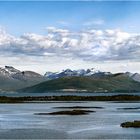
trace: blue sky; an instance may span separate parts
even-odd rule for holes
[[[6,28],[10,33],[15,35],[19,35],[26,32],[32,32],[44,34],[45,33],[44,28],[47,26],[53,26],[63,28],[69,28],[75,30],[80,30],[85,28],[89,28],[91,27],[97,29],[116,28],[120,28],[126,31],[131,32],[136,32],[140,31],[139,25],[140,23],[139,12],[140,14],[140,2],[115,2],[111,1],[107,2],[100,2],[102,1],[96,2],[65,2],[47,2],[43,1],[45,2],[0,2],[0,25]],[[97,21],[102,20],[103,23],[98,25],[90,25],[90,27],[84,26],[84,23],[89,22],[94,20]]]
[[[120,72],[125,71],[136,72],[140,72],[140,17],[139,19],[140,11],[140,1],[69,1],[52,1],[54,2],[44,1],[41,2],[37,1],[21,1],[14,2],[10,1],[4,2],[0,1],[0,66],[9,65],[14,66],[22,70],[27,69],[36,71],[43,74],[47,71],[56,71],[68,68],[76,69],[83,68],[89,68],[93,67],[103,71]]]

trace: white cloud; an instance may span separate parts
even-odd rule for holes
[[[46,28],[49,34],[50,33],[57,33],[63,35],[61,36],[65,36],[69,34],[71,32],[68,30],[64,29],[60,29],[53,27],[46,27]]]
[[[138,34],[132,34],[125,32],[122,31],[118,29],[112,30],[89,30],[77,32],[74,32],[67,29],[60,29],[53,27],[47,27],[48,32],[47,35],[40,35],[32,33],[26,33],[22,35],[19,37],[15,37],[11,35],[10,35],[3,30],[1,28],[0,33],[0,55],[3,56],[14,56],[12,55],[19,57],[20,55],[24,55],[30,57],[36,56],[39,57],[39,56],[43,57],[62,57],[76,59],[93,62],[94,61],[115,61],[132,60],[136,61],[140,60],[140,35]]]

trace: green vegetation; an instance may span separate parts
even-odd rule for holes
[[[17,97],[12,97],[0,96],[0,103],[20,103],[24,101],[20,101],[22,100],[15,98]]]
[[[118,110],[139,110],[140,108],[140,107],[131,107],[127,108],[118,108]]]
[[[56,79],[44,82],[37,85],[20,90],[19,91],[19,92],[38,93],[51,92],[60,91],[60,92],[64,91],[68,91],[73,92],[71,91],[78,92],[139,92],[140,90],[140,83],[133,80],[127,76],[122,74],[117,74],[119,75],[108,76],[100,78],[86,77],[68,77]]]
[[[121,124],[121,127],[130,128],[128,127],[140,128],[140,121],[134,120],[136,121],[130,122],[125,122]]]
[[[25,102],[29,103],[33,101],[34,102],[38,102],[36,103],[43,101],[140,101],[140,96],[132,95],[115,95],[113,96],[44,96],[36,97],[32,96],[31,98],[31,96],[23,97],[12,97],[0,96],[0,103],[25,103]]]
[[[35,113],[35,115],[86,115],[90,113],[90,112],[94,112],[96,111],[86,110],[74,109],[76,110],[67,110],[54,112],[48,113]]]
[[[90,108],[99,109],[103,109],[103,107],[98,107],[86,106],[71,106],[69,107],[55,107],[53,108],[64,109],[83,109]]]

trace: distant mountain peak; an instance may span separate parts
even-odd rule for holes
[[[102,72],[98,70],[94,69],[96,68],[92,68],[90,69],[80,69],[76,70],[66,69],[56,73],[57,72],[52,73],[54,72],[46,72],[44,76],[48,78],[49,79],[55,79],[63,77],[76,76],[91,76],[97,74],[99,76],[108,74],[112,74],[108,72]]]
[[[21,71],[11,66],[5,66],[4,68],[0,68],[0,89],[5,90],[11,90],[25,87],[37,84],[46,80],[47,79],[43,76],[35,72],[31,71]]]
[[[9,66],[5,66],[5,70],[8,72],[10,73],[8,74],[15,74],[19,72],[20,72],[20,70],[13,68],[15,67]]]

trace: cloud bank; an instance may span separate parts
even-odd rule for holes
[[[75,32],[67,29],[61,29],[53,27],[47,27],[46,30],[46,35],[41,35],[33,33],[26,33],[20,36],[21,37],[16,37],[9,34],[4,30],[0,28],[0,55],[3,56],[18,56],[22,55],[36,57],[36,56],[47,57],[60,57],[77,59],[94,62],[97,61],[121,61],[125,60],[134,61],[139,61],[140,59],[140,34],[133,34],[125,32],[122,31],[118,29],[110,30],[91,30],[93,29]]]

